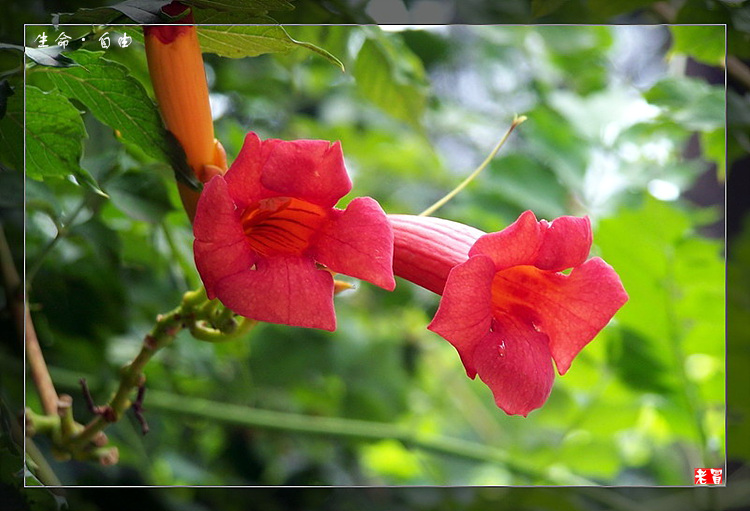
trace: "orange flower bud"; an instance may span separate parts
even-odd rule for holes
[[[184,149],[188,163],[199,180],[203,182],[216,173],[215,169],[207,176],[203,166],[219,167],[222,173],[226,170],[226,159],[220,146],[215,139],[206,78],[195,26],[175,25],[144,26],[145,45],[149,71],[157,101],[167,129],[173,133]],[[182,201],[192,221],[199,193],[178,182]],[[188,8],[176,1],[163,8],[167,14],[178,15]],[[178,21],[182,23],[194,23],[190,13]]]

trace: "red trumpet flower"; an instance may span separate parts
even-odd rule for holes
[[[502,231],[488,234],[448,220],[402,215],[389,215],[395,236],[394,268],[397,275],[443,295],[437,313],[428,328],[445,338],[457,349],[469,377],[479,376],[492,390],[497,405],[509,414],[525,415],[543,405],[550,393],[554,377],[553,359],[560,374],[564,374],[579,351],[596,336],[628,298],[617,273],[600,258],[587,259],[592,241],[590,219],[565,216],[550,222],[537,220],[532,212],[526,210],[517,221]],[[569,275],[561,272],[571,268]]]
[[[334,208],[335,203],[351,190],[351,182],[346,171],[340,144],[321,140],[286,141],[273,139],[262,141],[253,133],[249,133],[239,155],[226,174],[213,177],[206,185],[198,203],[194,224],[194,252],[196,264],[210,298],[217,297],[234,312],[255,320],[331,330],[336,326],[333,304],[334,281],[331,272],[341,273],[368,281],[389,290],[395,287],[392,269],[393,235],[385,214],[375,200],[367,197],[355,198],[344,211]]]

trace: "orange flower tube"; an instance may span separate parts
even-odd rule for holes
[[[224,173],[227,167],[225,154],[221,146],[215,138],[209,100],[208,89],[196,27],[189,25],[159,25],[144,27],[146,53],[149,71],[159,107],[167,129],[173,133],[184,149],[188,162],[198,180],[205,182],[216,173]],[[184,206],[192,222],[199,194],[178,181],[178,186]],[[183,13],[187,7],[176,1],[163,8],[164,12],[173,16]],[[194,23],[193,17],[191,13],[181,19],[180,23]]]

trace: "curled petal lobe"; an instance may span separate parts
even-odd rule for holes
[[[216,287],[216,294],[227,307],[238,314],[261,321],[335,331],[336,323],[332,299],[334,283],[330,272],[317,269],[312,261],[306,258],[289,256],[285,257],[262,258],[257,261],[255,269],[249,269],[221,280]]]
[[[340,142],[330,143],[324,140],[304,140],[286,141],[271,139],[264,142],[264,149],[268,148],[267,156],[262,167],[261,182],[264,187],[278,194],[292,196],[309,201],[324,207],[333,207],[337,201],[351,190],[351,182],[346,171]]]
[[[199,200],[200,215],[195,218],[193,229],[196,239],[206,242],[214,242],[222,244],[232,244],[245,238],[236,208],[229,194],[228,185],[223,176],[215,176],[210,182],[206,184]]]
[[[560,373],[564,374],[577,354],[607,323],[628,298],[618,277],[612,268],[599,258],[593,258],[572,271],[570,275],[544,271],[528,266],[510,268],[497,273],[493,282],[493,308],[496,314],[512,314],[519,319],[533,325],[548,335],[551,352]]]
[[[565,374],[569,368],[572,361],[582,348],[592,340],[607,324],[613,316],[628,300],[628,296],[623,287],[620,279],[614,269],[600,258],[596,257],[573,269],[569,276],[556,285],[550,285],[541,291],[540,298],[536,304],[537,310],[541,317],[543,331],[550,337],[550,351],[560,374]]]
[[[477,372],[474,354],[477,344],[490,330],[492,319],[492,281],[494,273],[493,263],[489,257],[480,255],[469,259],[453,268],[450,272],[438,310],[428,328],[450,342],[458,352],[469,376],[473,378]]]
[[[541,269],[551,271],[559,271],[583,264],[589,254],[592,242],[592,233],[590,219],[585,217],[562,216],[549,223],[543,220],[539,223],[546,226],[543,233],[543,238],[534,265]]]
[[[469,253],[470,257],[479,254],[484,254],[490,257],[493,261],[497,270],[519,265],[531,265],[536,261],[537,255],[543,241],[543,228],[531,211],[526,211],[511,225],[499,232],[487,234],[478,239]]]
[[[582,264],[588,256],[592,242],[592,234],[590,221],[588,217],[563,216],[551,222],[545,220],[537,221],[535,215],[530,211],[526,211],[512,224],[502,231],[485,235],[472,248],[471,255],[482,253],[491,256],[498,270],[518,265],[531,265],[547,271],[559,271]]]
[[[313,254],[315,259],[337,273],[341,273],[368,281],[387,290],[392,290],[396,287],[392,269],[393,251],[393,234],[384,212],[376,201],[368,197],[361,197],[353,200],[344,211],[333,210],[332,219],[323,226],[317,236]]]
[[[263,163],[267,157],[268,150],[258,136],[251,131],[246,136],[242,147],[237,157],[225,175],[231,197],[237,204],[243,207],[255,202],[264,197],[264,189],[260,182]]]
[[[473,355],[474,365],[480,378],[492,391],[497,405],[510,415],[517,414],[525,417],[531,411],[542,406],[550,394],[554,378],[554,371],[546,336],[536,331],[529,325],[519,321],[515,318],[500,316],[494,323],[493,331],[486,333],[477,345]]]

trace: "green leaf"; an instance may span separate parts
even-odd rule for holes
[[[69,54],[80,66],[62,69],[44,69],[53,83],[62,93],[83,103],[103,123],[118,131],[119,135],[125,142],[132,143],[149,156],[169,163],[181,179],[185,179],[194,187],[198,185],[184,158],[184,153],[174,137],[164,128],[158,110],[139,81],[130,75],[126,67],[118,63],[102,58],[103,52],[91,52],[84,50],[78,50]]]
[[[39,65],[54,67],[68,67],[78,65],[66,56],[62,54],[63,49],[57,46],[52,47],[43,48],[26,48],[25,52],[27,56]]]
[[[97,25],[111,24],[123,15],[139,24],[159,23],[165,21],[160,9],[170,2],[166,0],[129,0],[112,6],[92,8],[82,8],[73,13],[58,13],[53,15],[53,24],[78,23]]]
[[[107,191],[110,195],[113,204],[119,209],[134,219],[156,223],[160,222],[167,213],[172,210],[172,207],[165,184],[157,175],[144,172],[129,171],[113,179],[107,186]]]
[[[24,52],[28,57],[39,65],[55,67],[67,67],[77,65],[69,58],[61,53],[65,50],[59,46],[51,46],[43,48],[38,48],[26,47],[4,43],[0,43],[0,49],[16,50],[20,52]]]
[[[608,364],[622,382],[635,390],[665,394],[675,387],[676,383],[674,376],[670,377],[669,364],[664,360],[663,349],[654,342],[655,338],[645,336],[634,330],[625,327],[620,330],[619,335],[614,335],[608,339],[607,348],[607,354]]]
[[[700,135],[700,140],[703,151],[703,157],[715,163],[717,167],[717,175],[719,180],[724,182],[726,174],[726,165],[727,159],[725,139],[725,131],[722,127],[711,131],[702,132]]]
[[[310,43],[297,41],[290,37],[284,28],[278,25],[264,26],[234,26],[202,26],[198,28],[198,36],[202,51],[226,57],[239,58],[261,55],[267,53],[287,53],[298,48],[304,48],[318,54],[335,64],[343,70],[343,65],[340,60],[325,50]],[[219,14],[212,16],[214,21],[225,16]],[[260,19],[267,23],[269,19]]]
[[[294,6],[285,0],[239,0],[235,1],[229,0],[185,0],[182,3],[200,8],[231,12],[257,16],[266,14],[269,10],[284,11],[294,10]]]
[[[419,61],[412,55],[411,61],[405,57],[411,53],[405,48],[406,55],[397,56],[398,49],[389,46],[384,38],[367,38],[358,54],[353,71],[358,89],[362,95],[394,118],[404,121],[420,130],[420,121],[426,106],[426,96],[423,88],[419,82],[423,77],[423,70]]]
[[[565,4],[569,0],[532,0],[531,4],[532,14],[533,18],[538,18],[544,16],[553,12],[557,10]]]
[[[683,77],[670,77],[659,81],[648,91],[642,96],[650,103],[664,108],[666,116],[689,129],[698,131],[711,130],[724,126],[725,116],[725,93],[723,87],[711,86],[700,80]]]
[[[719,66],[723,65],[725,57],[725,39],[724,26],[669,26],[672,37],[672,46],[667,56],[669,58],[677,54],[682,54],[687,55],[697,60],[712,66]]]
[[[622,14],[629,14],[638,9],[643,8],[653,3],[653,0],[621,0],[614,2],[588,2],[591,16],[591,21],[603,23],[606,22],[611,22],[613,17]]]
[[[33,86],[26,86],[26,171],[29,176],[36,179],[47,177],[64,177],[71,174],[76,175],[81,171],[79,164],[82,153],[82,142],[86,132],[80,113],[61,92],[55,91],[47,93]],[[8,117],[11,116],[9,103]],[[16,118],[16,123],[22,118]]]
[[[90,250],[95,258],[102,261],[111,266],[116,266],[120,263],[121,243],[117,232],[110,228],[98,217],[93,217],[88,220],[80,224],[75,225],[70,229],[69,234],[70,239],[75,241],[80,240],[88,244]]]

